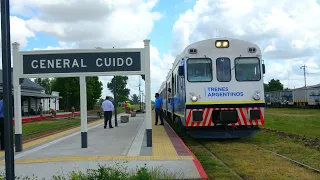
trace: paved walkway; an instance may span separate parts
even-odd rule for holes
[[[163,167],[164,169],[177,175],[182,173],[184,178],[200,178],[201,172],[199,174],[199,164],[195,164],[194,156],[183,147],[177,140],[178,137],[171,132],[167,124],[164,126],[153,126],[153,147],[146,147],[145,118],[145,114],[137,114],[137,117],[130,117],[129,123],[121,123],[118,116],[118,127],[104,129],[102,120],[97,123],[91,125],[88,129],[88,148],[81,148],[81,139],[79,129],[71,131],[62,135],[55,135],[55,138],[51,137],[46,143],[40,143],[34,142],[34,145],[20,153],[16,153],[15,158],[16,175],[26,175],[30,176],[35,175],[39,178],[50,178],[61,169],[65,174],[73,170],[79,170],[84,171],[89,168],[96,168],[100,163],[109,166],[114,166],[114,164],[129,161],[125,164],[129,169],[136,170],[137,166],[142,166],[147,163],[148,168],[155,167]],[[4,171],[4,160],[0,164],[0,171]]]

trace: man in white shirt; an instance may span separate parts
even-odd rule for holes
[[[101,109],[102,108],[104,112],[104,129],[106,129],[107,123],[108,120],[109,122],[109,128],[113,128],[111,122],[112,117],[112,113],[114,110],[114,106],[112,102],[110,101],[110,97],[108,96],[106,96],[106,100],[102,103]]]

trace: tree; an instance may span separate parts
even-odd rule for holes
[[[280,81],[280,80],[271,79],[268,83],[269,84],[264,84],[265,91],[269,92],[272,91],[276,91],[285,89],[283,87],[283,85]]]
[[[53,81],[48,78],[37,78],[33,81],[45,89],[45,93],[47,94],[51,94],[52,92],[52,83]]]
[[[136,104],[134,105],[139,104],[140,101],[139,100],[140,98],[135,94],[134,94],[131,96],[132,104]]]
[[[65,78],[55,78],[52,84],[52,90],[60,92],[60,96],[63,98],[59,100],[59,103],[60,107],[64,107],[65,110],[70,111],[72,106],[73,106],[78,110],[80,107],[80,89],[79,78],[75,77],[69,77]],[[86,78],[87,88],[87,109],[93,109],[95,104],[96,104],[98,99],[101,97],[102,89],[102,82],[98,81],[98,77],[88,77]]]
[[[269,92],[269,85],[265,83],[264,84],[264,90],[267,92]]]
[[[101,81],[100,82],[97,76],[94,77],[88,77],[86,82],[87,84],[87,108],[89,109],[93,109],[95,104],[96,104],[98,100],[101,96],[103,88],[103,85]]]
[[[126,76],[114,76],[111,81],[107,83],[107,86],[110,91],[114,94],[115,81],[116,83],[117,81],[117,87],[116,91],[117,101],[119,102],[123,102],[129,99],[130,89],[126,88],[128,77]]]

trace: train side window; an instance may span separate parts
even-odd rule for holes
[[[231,66],[230,59],[228,58],[218,58],[216,61],[216,70],[217,80],[220,82],[227,82],[231,81]]]

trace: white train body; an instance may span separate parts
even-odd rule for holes
[[[264,111],[265,105],[263,79],[265,68],[262,62],[261,49],[255,44],[242,40],[227,38],[219,38],[200,41],[187,46],[181,54],[176,59],[165,81],[161,86],[159,92],[164,101],[164,109],[166,114],[185,127],[193,136],[202,137],[218,137],[222,138],[239,137],[247,136],[251,133],[250,129],[264,124]],[[231,135],[227,130],[219,131],[216,127],[225,127],[240,128],[244,134]],[[207,131],[194,131],[198,127],[215,127]],[[220,48],[215,46],[220,42]],[[226,47],[222,48],[223,43]]]

